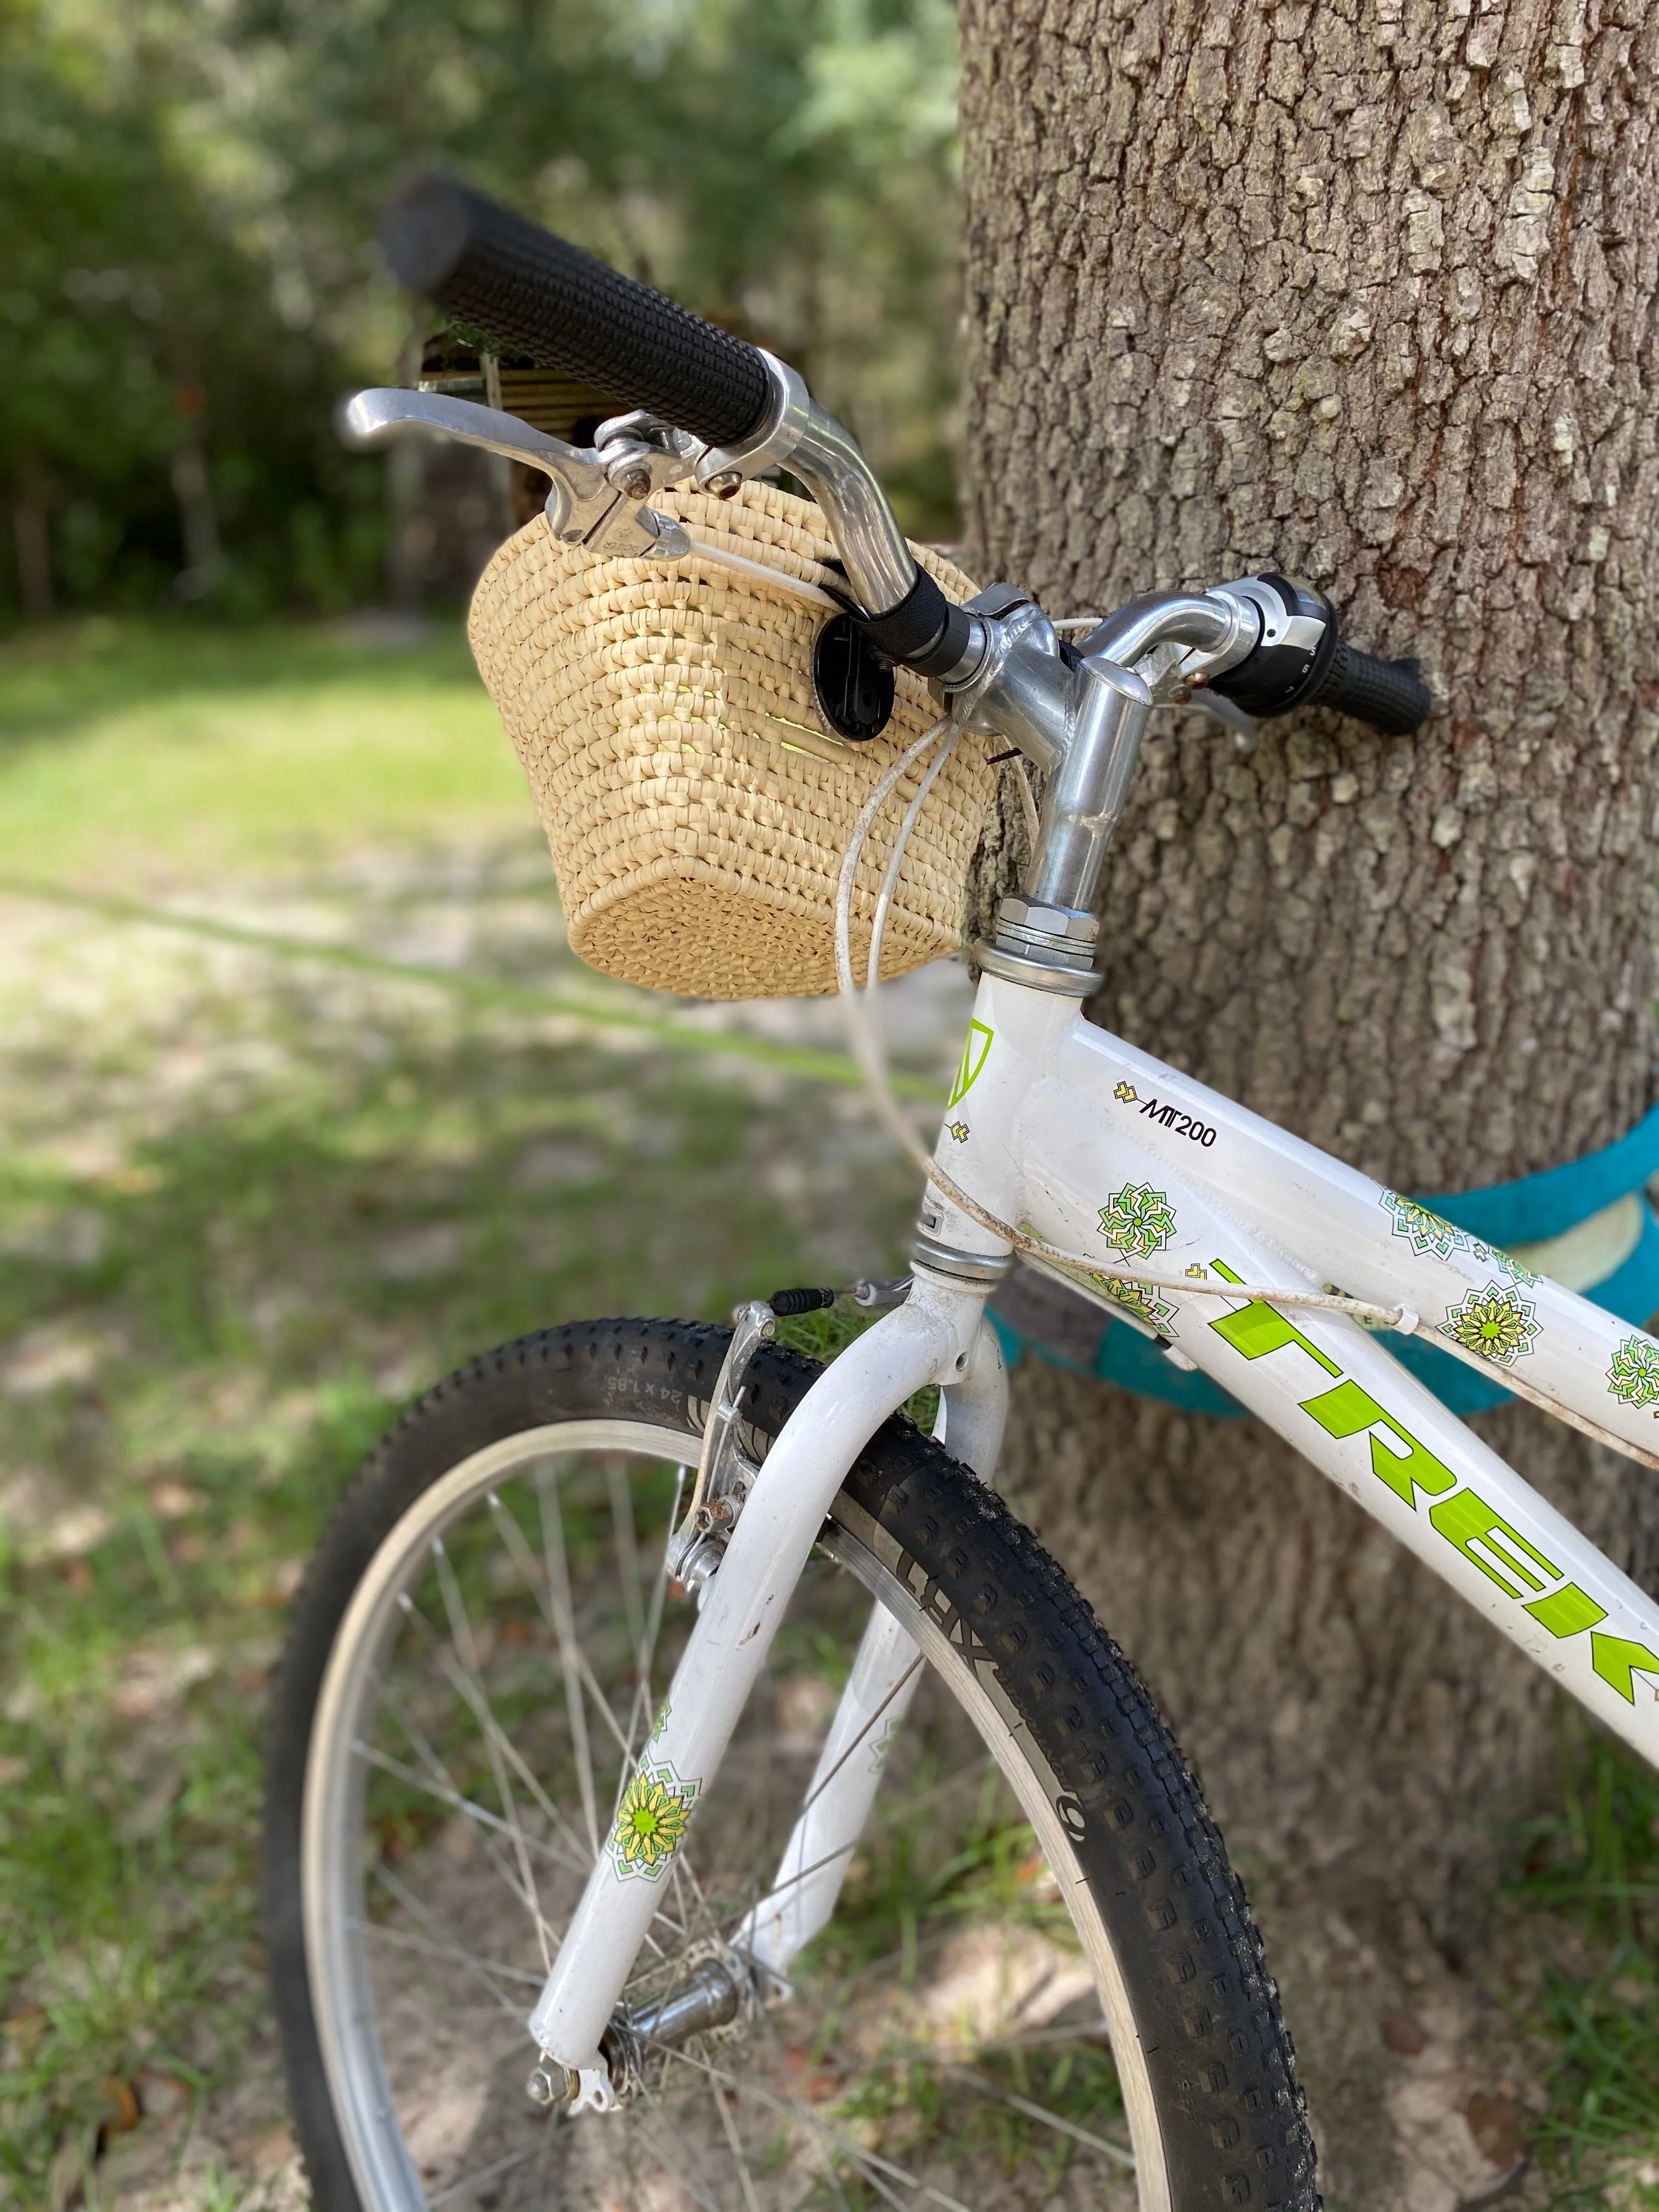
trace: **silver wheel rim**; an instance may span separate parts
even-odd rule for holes
[[[306,1956],[313,2014],[333,2108],[364,2212],[424,2212],[428,2204],[493,2203],[489,2159],[429,2195],[407,2142],[383,2048],[371,1937],[380,1932],[368,1910],[364,1816],[371,1764],[366,1746],[385,1661],[409,1614],[408,1592],[430,1569],[436,1547],[469,1510],[539,1467],[605,1454],[672,1467],[683,1462],[691,1441],[678,1431],[636,1421],[566,1421],[510,1437],[463,1461],[423,1490],[380,1546],[359,1583],[337,1631],[313,1720],[301,1825],[301,1882]],[[1164,2212],[1170,2199],[1151,2084],[1109,1940],[1052,1807],[1018,1754],[1006,1721],[908,1595],[855,1540],[836,1529],[825,1548],[910,1629],[1014,1788],[1071,1911],[1111,2035],[1142,2212]],[[957,2198],[810,2115],[835,2194],[847,2205],[836,2173],[855,2174],[862,2197],[897,2209],[934,2204],[961,2209]],[[726,2085],[711,2076],[709,2093],[731,2134],[735,2185],[719,2199],[687,2183],[677,2202],[709,2212],[767,2212],[777,2197],[763,2205],[726,2108],[769,2094],[744,2077],[740,2060]],[[1125,2167],[1121,2148],[1051,2117],[1047,2124],[1088,2146],[1079,2155],[1101,2165],[1103,2179]],[[529,1943],[512,1970],[520,2021],[534,2000],[541,1961]],[[657,2212],[663,2193],[612,2195],[614,2204]],[[523,2033],[521,2077],[528,2075],[535,2052]],[[521,2166],[532,2153],[515,2150],[501,2166]],[[615,2127],[616,2121],[587,2120],[574,2126]]]

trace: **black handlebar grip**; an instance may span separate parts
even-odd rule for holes
[[[1345,640],[1339,640],[1327,669],[1304,703],[1321,705],[1353,717],[1383,734],[1405,735],[1419,727],[1433,709],[1432,694],[1421,678],[1416,659],[1382,660],[1355,648]]]
[[[429,173],[415,178],[395,195],[381,220],[380,240],[393,272],[410,288],[429,297],[455,320],[547,368],[588,382],[629,408],[643,408],[717,447],[738,443],[761,428],[772,403],[771,377],[758,350],[555,235],[447,177]]]

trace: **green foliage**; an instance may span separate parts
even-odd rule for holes
[[[170,125],[168,68],[112,68],[31,14],[0,16],[0,222],[8,243],[0,293],[6,372],[0,387],[0,476],[16,502],[40,504],[50,516],[52,584],[59,602],[152,603],[195,561],[183,595],[213,596],[232,611],[297,597],[319,607],[348,605],[373,574],[375,470],[338,450],[329,431],[329,407],[346,374],[337,349],[295,335],[279,315],[266,259],[236,236],[231,211],[206,190]],[[180,476],[204,453],[209,538],[187,547],[181,535]],[[216,529],[233,554],[227,562],[212,540]]]
[[[119,10],[100,0],[15,2],[0,11],[0,321],[9,357],[0,393],[0,478],[14,502],[49,514],[52,586],[60,604],[149,604],[176,584],[232,611],[349,605],[371,591],[380,552],[381,464],[339,452],[331,426],[333,398],[351,381],[397,380],[412,336],[410,311],[379,267],[374,220],[390,187],[414,161],[435,159],[793,361],[865,441],[913,529],[935,535],[953,527],[954,22],[948,0],[234,0],[210,10],[167,1]],[[190,544],[190,470],[205,469]],[[23,583],[0,565],[0,608]]]

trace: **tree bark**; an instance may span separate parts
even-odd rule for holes
[[[1421,654],[1442,711],[1404,741],[1316,713],[1269,725],[1248,757],[1198,717],[1160,714],[1102,887],[1106,982],[1091,1017],[1402,1191],[1467,1188],[1553,1166],[1620,1137],[1653,1097],[1656,592],[1659,526],[1654,321],[1659,267],[1658,16],[1635,0],[1519,0],[1472,14],[1469,0],[963,0],[969,426],[965,473],[973,568],[1032,586],[1055,615],[1107,609],[1138,591],[1277,568],[1316,582],[1367,650]],[[1434,2207],[1418,2148],[1394,2125],[1382,2016],[1423,1968],[1419,1933],[1455,1966],[1475,1942],[1509,1821],[1553,1792],[1556,1729],[1550,1685],[1284,1447],[1254,1425],[1200,1419],[1042,1370],[1016,1376],[1010,1479],[1164,1701],[1255,1887],[1301,2046],[1332,2199]],[[1498,1449],[1650,1587],[1659,1563],[1659,1507],[1629,1464],[1516,1407],[1475,1424]]]
[[[14,537],[20,600],[25,618],[32,622],[47,621],[54,612],[50,522],[50,489],[48,478],[37,454],[27,450],[18,462],[14,497]]]

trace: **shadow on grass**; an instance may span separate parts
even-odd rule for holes
[[[1618,2204],[1629,2212],[1659,2207],[1659,1777],[1624,1747],[1598,1735],[1576,1712],[1564,1711],[1564,1790],[1560,1811],[1527,1832],[1521,1869],[1510,1893],[1524,1908],[1559,1917],[1588,1940],[1586,1957],[1570,1968],[1551,1961],[1528,2009],[1529,2022],[1557,2048],[1548,2081],[1548,2104],[1533,2137],[1551,2184],[1551,2207]]]

